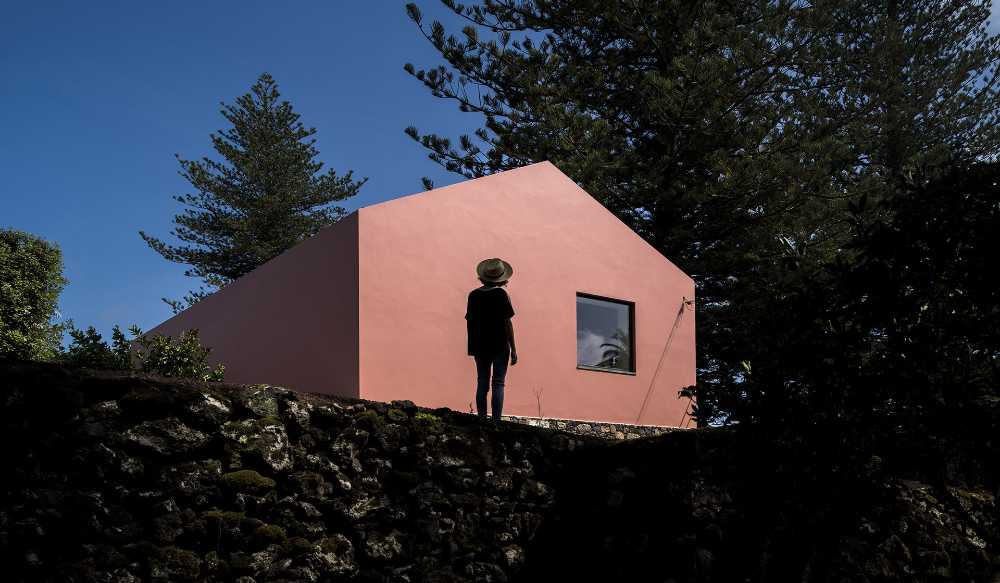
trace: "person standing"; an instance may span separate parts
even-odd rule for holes
[[[478,416],[487,417],[486,404],[487,393],[492,389],[491,407],[493,422],[498,423],[502,413],[505,379],[509,361],[510,365],[516,365],[518,360],[511,319],[515,313],[507,293],[503,288],[508,282],[513,273],[512,265],[498,258],[482,260],[475,269],[482,286],[469,292],[466,315],[468,336],[468,355],[474,357],[477,370],[476,400]]]

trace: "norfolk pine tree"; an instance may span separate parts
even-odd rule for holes
[[[201,278],[209,288],[219,288],[242,276],[344,216],[346,209],[332,204],[355,195],[368,178],[354,181],[352,170],[341,176],[331,169],[323,173],[323,163],[316,160],[315,128],[306,128],[288,101],[281,100],[277,84],[269,74],[263,73],[247,94],[237,97],[234,104],[223,104],[221,114],[232,126],[211,135],[212,146],[224,161],[208,159],[188,160],[179,157],[180,173],[197,192],[172,197],[189,208],[174,217],[176,227],[171,234],[188,245],[173,246],[140,230],[141,237],[165,259],[190,266],[184,275]],[[185,297],[183,301],[164,299],[176,313],[215,290],[203,288]]]
[[[989,1],[888,0],[835,0],[821,4],[813,27],[824,32],[813,48],[817,51],[801,74],[826,79],[822,97],[812,102],[818,108],[807,113],[820,118],[838,120],[843,143],[850,145],[852,166],[843,188],[856,198],[862,194],[877,196],[891,181],[928,180],[933,175],[948,171],[954,163],[965,164],[992,159],[997,154],[1000,137],[1000,96],[997,75],[1000,64],[1000,37],[988,34],[985,25],[991,14]]]
[[[923,181],[954,156],[965,160],[998,151],[997,41],[984,33],[989,2],[865,2],[841,0],[694,3],[681,0],[607,2],[596,0],[493,0],[465,5],[441,0],[467,23],[459,37],[448,35],[441,23],[424,24],[418,6],[408,5],[408,13],[445,62],[427,69],[404,66],[437,97],[455,101],[461,110],[479,115],[483,127],[457,141],[410,127],[406,132],[429,150],[429,156],[449,170],[472,178],[546,159],[553,162],[639,234],[695,278],[698,289],[700,416],[722,420],[748,397],[741,392],[742,363],[757,346],[767,344],[769,314],[795,264],[823,262],[838,254],[848,233],[848,204],[873,193],[882,198],[906,175]]]

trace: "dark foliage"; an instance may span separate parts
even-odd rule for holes
[[[112,343],[110,347],[93,325],[84,330],[79,329],[71,324],[69,331],[71,342],[65,352],[61,355],[60,360],[71,366],[111,370],[127,370],[131,367],[130,344],[119,326],[113,326]]]
[[[728,411],[738,420],[763,426],[808,429],[811,436],[826,432],[839,438],[854,437],[857,446],[889,443],[897,431],[943,420],[983,399],[997,399],[1000,382],[1000,292],[992,280],[1000,223],[1000,164],[955,166],[947,175],[928,181],[920,179],[899,186],[898,195],[880,202],[876,213],[866,212],[864,198],[853,208],[852,238],[836,258],[823,264],[789,258],[781,271],[768,272],[747,286],[764,291],[758,300],[760,319],[741,323],[740,332],[749,336],[759,331],[768,342],[754,345],[748,337],[741,352],[730,357],[744,361],[739,398],[724,402],[712,400],[718,393],[706,392],[698,405],[700,415],[709,419],[719,414],[711,408]]]
[[[797,377],[798,353],[814,354],[796,328],[816,317],[817,304],[832,309],[834,282],[851,264],[864,243],[854,222],[880,220],[900,202],[887,203],[913,175],[927,180],[1000,152],[1000,39],[988,34],[989,3],[981,0],[896,2],[849,0],[702,3],[674,0],[607,2],[600,0],[488,0],[466,4],[442,0],[467,25],[455,36],[440,22],[425,23],[416,4],[407,11],[444,62],[427,68],[404,67],[432,93],[475,115],[479,130],[454,140],[412,127],[405,130],[442,166],[471,178],[543,160],[552,161],[647,241],[696,279],[701,415],[702,422],[722,423],[759,421],[762,400],[786,418],[818,404]],[[869,338],[848,336],[830,361],[806,359],[842,383],[839,366],[854,366],[868,351]],[[834,416],[842,413],[838,400],[852,400],[845,385],[829,396]],[[770,359],[789,365],[789,376],[761,368]],[[761,396],[746,380],[772,374]]]

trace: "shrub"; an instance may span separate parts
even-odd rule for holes
[[[133,333],[137,336],[133,343],[138,345],[136,352],[141,371],[169,377],[192,378],[207,381],[222,381],[224,376],[224,365],[218,365],[215,369],[211,369],[206,362],[211,349],[200,345],[197,329],[183,331],[177,339],[161,335],[151,336],[140,336],[138,328],[132,327]]]
[[[58,297],[66,283],[62,275],[62,263],[61,252],[57,246],[33,235],[16,230],[0,229],[0,356],[37,360],[47,360],[56,356],[60,349],[62,327],[52,323]]]
[[[184,331],[177,339],[162,335],[144,336],[140,328],[134,325],[129,328],[131,339],[127,338],[118,326],[113,327],[111,347],[93,327],[82,330],[76,328],[69,322],[70,336],[74,339],[60,360],[74,366],[120,370],[134,369],[160,376],[194,379],[206,381],[222,381],[224,377],[224,365],[218,365],[214,370],[206,363],[210,348],[201,346],[197,329]]]
[[[68,326],[72,342],[60,359],[65,363],[74,366],[93,368],[119,370],[127,370],[131,368],[130,344],[121,330],[117,325],[113,328],[111,347],[107,343],[92,325],[85,330],[76,329],[71,321]]]

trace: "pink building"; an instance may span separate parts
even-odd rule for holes
[[[513,321],[520,362],[507,370],[504,413],[519,416],[557,418],[666,426],[681,425],[687,402],[676,391],[695,382],[694,282],[554,166],[545,162],[362,208],[150,331],[170,335],[198,328],[204,344],[213,348],[212,361],[225,363],[227,382],[276,384],[300,390],[383,401],[408,398],[419,405],[469,411],[475,399],[475,363],[466,353],[466,302],[468,292],[479,285],[474,269],[481,259],[498,256],[514,265],[514,275],[506,288],[516,312]]]

